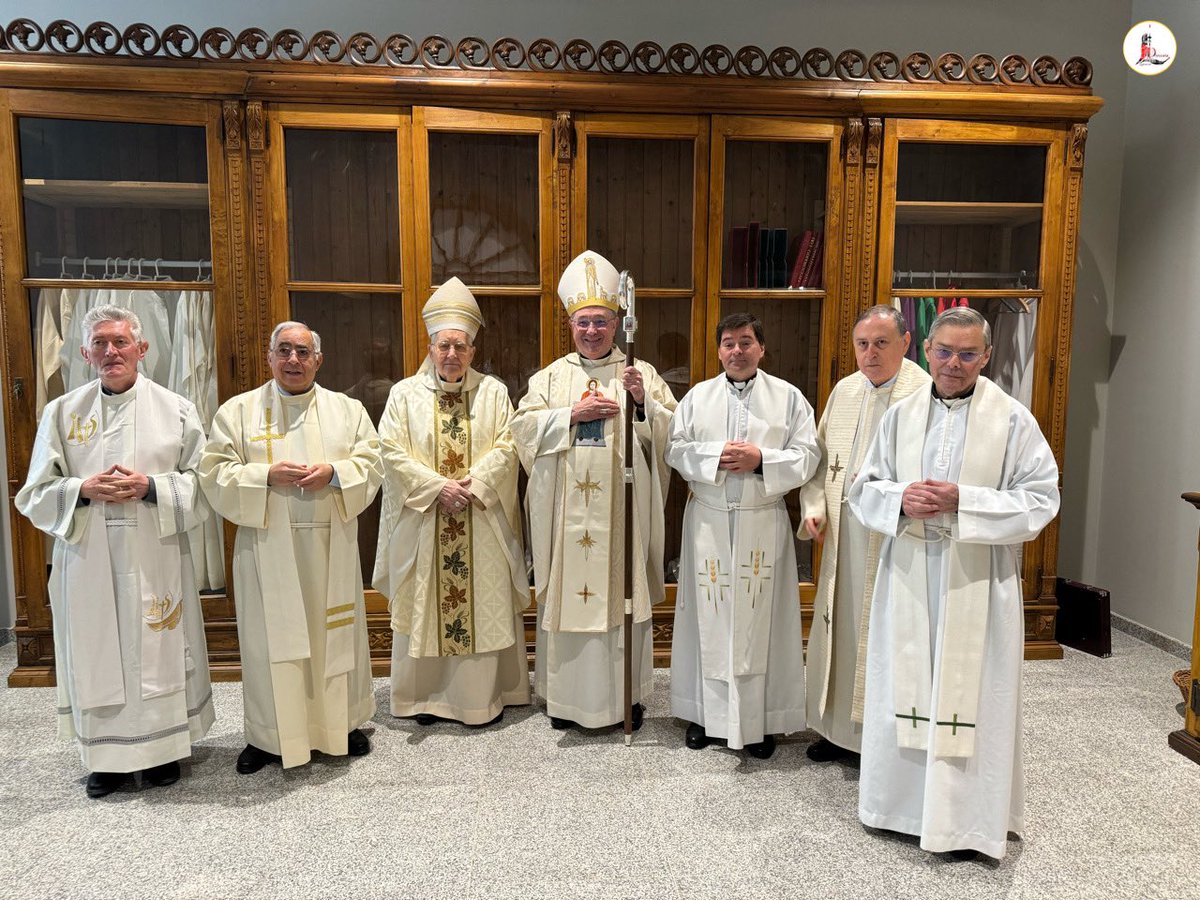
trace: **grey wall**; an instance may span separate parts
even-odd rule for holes
[[[0,20],[30,14],[43,23],[60,16],[81,23],[103,18],[120,26],[142,20],[158,27],[179,21],[198,29],[219,24],[236,31],[254,24],[270,31],[292,26],[307,34],[326,27],[345,35],[360,29],[381,36],[398,30],[417,38],[438,32],[453,39],[474,34],[491,40],[507,34],[527,43],[535,37],[640,40],[722,44],[844,49],[975,53],[1086,56],[1095,66],[1093,89],[1107,104],[1092,121],[1088,143],[1081,230],[1060,558],[1060,574],[1114,588],[1119,609],[1184,641],[1191,638],[1181,618],[1152,611],[1153,600],[1137,587],[1155,559],[1129,553],[1106,520],[1121,504],[1101,503],[1107,454],[1127,463],[1138,449],[1110,437],[1109,350],[1112,342],[1126,95],[1132,76],[1121,58],[1121,40],[1133,17],[1133,0],[1013,0],[989,5],[935,0],[844,0],[840,3],[686,0],[612,0],[603,4],[541,0],[442,0],[400,4],[393,0],[345,0],[337,4],[300,0],[269,0],[252,4],[239,0],[211,0],[203,5],[167,0],[56,0],[39,2],[0,0]],[[1146,490],[1118,489],[1150,521],[1169,522],[1144,501]],[[1140,373],[1122,360],[1123,403],[1138,392]],[[1192,542],[1195,528],[1175,528],[1184,511],[1171,508],[1171,531]],[[1200,483],[1186,478],[1164,490],[1167,496]],[[1183,82],[1186,70],[1177,62],[1176,81]],[[1183,167],[1185,141],[1176,144]],[[1122,415],[1122,429],[1137,432]],[[1179,3],[1178,21],[1190,4]],[[1152,551],[1163,552],[1164,543],[1155,542]],[[1112,472],[1130,477],[1123,465]],[[1170,565],[1182,569],[1182,558]]]
[[[1113,349],[1103,456],[1104,488],[1098,546],[1097,578],[1112,590],[1115,611],[1190,645],[1196,587],[1198,514],[1178,498],[1183,490],[1200,490],[1200,408],[1194,392],[1200,383],[1200,306],[1197,302],[1200,265],[1200,180],[1195,149],[1200,143],[1200,50],[1191,38],[1200,32],[1200,6],[1193,2],[1141,2],[1134,3],[1134,20],[1157,19],[1172,27],[1181,53],[1168,71],[1155,77],[1129,76],[1119,247],[1113,323]]]

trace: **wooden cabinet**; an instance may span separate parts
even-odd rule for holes
[[[1080,180],[1087,120],[1099,107],[1085,62],[573,43],[271,40],[255,33],[187,43],[186,27],[137,55],[88,54],[60,35],[16,30],[0,56],[0,303],[11,494],[24,482],[41,399],[65,386],[48,375],[50,323],[70,353],[77,338],[63,325],[64,291],[74,301],[109,289],[153,294],[169,305],[194,294],[210,303],[210,335],[203,343],[220,401],[261,383],[268,375],[265,353],[271,326],[291,317],[309,322],[327,355],[318,380],[362,401],[377,422],[392,384],[415,371],[426,354],[427,338],[419,312],[429,294],[452,275],[464,280],[478,298],[485,319],[475,365],[505,382],[515,403],[532,373],[572,348],[555,285],[566,264],[585,247],[631,271],[639,287],[639,356],[654,364],[677,395],[720,371],[712,331],[722,314],[747,309],[763,319],[767,335],[766,369],[798,385],[819,412],[836,380],[854,370],[850,333],[855,317],[874,302],[910,308],[918,325],[940,301],[979,307],[1012,350],[1003,377],[1042,424],[1062,466]],[[18,684],[48,684],[54,678],[43,537],[12,510],[18,603]],[[1059,653],[1053,641],[1057,522],[1023,550],[1028,652],[1042,657]],[[232,597],[211,583],[205,598],[210,653],[217,677],[237,677],[237,647]],[[674,478],[667,505],[666,565],[673,578],[678,557],[686,485]],[[387,671],[390,636],[385,602],[367,591],[376,672]],[[809,620],[818,563],[809,544],[798,544],[797,593]],[[369,583],[378,531],[378,502],[360,521],[360,562]],[[674,589],[655,611],[655,658],[669,655]],[[137,34],[113,38],[126,54]]]

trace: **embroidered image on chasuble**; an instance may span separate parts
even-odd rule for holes
[[[84,765],[91,771],[129,772],[187,757],[191,742],[204,736],[214,719],[201,611],[185,534],[210,515],[197,483],[195,468],[204,444],[204,433],[192,403],[141,376],[124,394],[105,395],[97,380],[51,401],[43,411],[26,482],[14,499],[15,505],[39,529],[55,538],[48,590],[53,615],[60,737],[78,740]],[[118,463],[150,477],[156,501],[79,504],[83,480]]]
[[[596,383],[599,394],[627,403],[620,379],[625,359],[615,352],[603,360],[590,361],[573,352],[535,374],[514,418],[513,433],[522,462],[531,476],[527,494],[538,600],[544,604],[543,628],[548,631],[603,633],[619,626],[624,614],[624,544],[623,540],[625,491],[622,463],[624,414],[589,424],[600,426],[601,441],[569,422],[572,405]],[[670,390],[650,365],[638,360],[635,365],[642,371],[647,398],[645,421],[635,422],[634,533],[634,619],[639,622],[650,619],[650,606],[663,596],[663,507],[670,473],[663,459],[670,413],[676,404]]]

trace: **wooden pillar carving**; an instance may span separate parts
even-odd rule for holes
[[[553,128],[555,161],[554,180],[557,231],[553,238],[556,242],[555,267],[553,274],[553,283],[546,286],[551,297],[555,297],[557,282],[572,258],[571,231],[573,166],[576,152],[576,138],[573,120],[570,112],[560,111],[555,114],[555,120]],[[556,301],[553,305],[555,327],[551,342],[554,359],[563,356],[573,348],[566,315]]]
[[[1051,396],[1050,427],[1046,437],[1059,468],[1061,491],[1064,456],[1073,316],[1077,271],[1078,237],[1085,145],[1087,134],[1087,124],[1074,124],[1071,130],[1068,147],[1061,257],[1062,273],[1061,300],[1058,306],[1058,321],[1044,325],[1054,328],[1057,340],[1054,356],[1050,359]],[[1049,614],[1050,622],[1040,630],[1039,638],[1053,640],[1055,612],[1056,575],[1061,519],[1058,515],[1042,534],[1042,565],[1040,569],[1039,602],[1051,605],[1055,611]]]
[[[883,125],[881,118],[867,118],[865,128],[865,144],[862,167],[863,200],[859,250],[858,289],[855,293],[859,313],[872,306],[875,293],[875,261],[876,257],[880,178],[880,171]]]
[[[865,296],[860,293],[861,283],[857,274],[862,262],[865,231],[858,225],[864,209],[863,176],[863,151],[864,123],[860,117],[852,117],[847,120],[843,138],[843,149],[845,192],[844,224],[849,237],[842,242],[843,254],[841,277],[842,292],[838,314],[838,345],[833,348],[833,356],[831,385],[841,378],[850,374],[853,368],[853,355],[846,350],[845,339],[850,335],[855,319],[865,303]]]

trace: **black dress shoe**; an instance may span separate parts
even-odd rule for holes
[[[166,786],[176,783],[180,777],[180,767],[178,761],[172,761],[161,765],[148,768],[143,771],[143,780],[154,786]]]
[[[361,730],[357,728],[348,733],[348,755],[355,757],[365,756],[370,752],[371,748],[370,742],[368,738]]]
[[[432,714],[426,713],[420,713],[413,716],[417,724],[423,727],[427,727],[433,725],[438,721],[438,717]]]
[[[687,729],[685,739],[685,744],[687,748],[695,750],[703,749],[708,746],[710,741],[707,735],[704,727],[695,723],[691,723]]]
[[[836,760],[848,754],[846,750],[824,738],[821,738],[807,747],[805,753],[808,758],[816,762],[828,762]]]
[[[769,759],[773,754],[776,747],[776,740],[774,735],[766,735],[762,741],[745,745],[745,751],[752,756],[759,759]]]
[[[128,777],[128,773],[116,773],[96,771],[89,773],[86,786],[86,792],[89,798],[100,798],[106,796],[119,788]]]
[[[550,717],[550,723],[553,730],[566,730],[575,724],[572,720],[551,716]]]
[[[972,849],[961,849],[959,850],[949,851],[946,855],[956,861],[963,862],[972,861],[977,859],[981,856],[978,852]]]
[[[257,772],[269,763],[274,762],[281,762],[281,757],[258,748],[248,743],[243,751],[239,754],[236,765],[237,772],[241,774],[252,774]]]
[[[638,731],[642,727],[644,715],[644,705],[637,703],[632,705],[631,718],[632,731]]]

